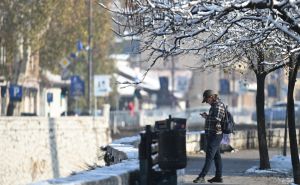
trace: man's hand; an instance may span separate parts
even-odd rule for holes
[[[202,113],[199,114],[204,118],[208,118],[206,117],[208,116],[206,112],[204,112]]]

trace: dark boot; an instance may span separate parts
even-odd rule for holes
[[[222,183],[223,181],[222,177],[213,177],[213,178],[208,180],[208,182],[212,183],[216,182],[217,183]]]
[[[193,183],[205,183],[205,181],[204,177],[198,176],[197,178],[193,180]]]

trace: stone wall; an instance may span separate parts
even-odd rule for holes
[[[32,185],[41,185],[56,184],[65,185],[70,184],[87,185],[91,184],[100,185],[131,185],[136,183],[139,179],[139,170],[138,151],[137,147],[140,141],[140,136],[133,136],[131,137],[123,138],[115,141],[107,146],[107,150],[112,156],[113,161],[111,166],[101,168],[97,168],[94,170],[82,172],[78,174],[64,178],[60,179],[48,179],[48,180],[35,183]],[[248,130],[238,131],[233,135],[232,133],[230,136],[230,145],[237,149],[252,149],[258,147],[257,140],[257,131],[253,129],[254,130]],[[186,150],[189,154],[200,152],[200,145],[202,137],[203,132],[187,132],[186,139]],[[284,129],[272,129],[267,132],[267,139],[269,147],[283,147]],[[183,184],[184,170],[177,170],[178,180],[178,184]],[[297,129],[297,135],[299,139],[299,132]]]
[[[73,172],[84,171],[90,166],[96,164],[101,165],[104,161],[99,159],[101,146],[105,146],[111,142],[109,125],[108,122],[108,117],[66,117],[56,118],[34,117],[0,117],[0,184],[18,185],[48,179],[68,176]]]
[[[253,149],[258,148],[258,143],[257,130],[253,129],[249,130],[236,131],[235,134],[230,134],[229,137],[229,143],[233,148],[238,149]],[[273,148],[279,147],[277,148],[283,147],[284,139],[284,129],[278,128],[275,129],[267,130],[267,139],[268,147]],[[201,134],[203,134],[203,132],[188,132],[186,138],[186,143],[187,151],[188,153],[192,153],[199,152],[201,149],[200,145],[201,139]],[[298,143],[299,145],[299,131],[297,128],[296,132]],[[287,137],[287,146],[289,146],[289,137]]]

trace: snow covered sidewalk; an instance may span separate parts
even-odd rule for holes
[[[285,157],[281,155],[281,149],[270,149],[269,154],[271,166],[270,170],[258,170],[259,161],[259,157],[258,150],[243,150],[233,153],[228,153],[222,154],[223,162],[223,170],[224,184],[247,185],[268,185],[266,184],[275,185],[293,185],[292,172],[292,168],[291,163],[290,156]],[[185,172],[185,185],[189,185],[193,184],[192,181],[197,175],[201,169],[204,162],[205,154],[197,154],[189,157],[188,166]],[[206,178],[207,180],[214,176],[214,165],[213,165]]]

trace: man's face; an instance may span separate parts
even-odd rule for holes
[[[213,100],[212,96],[208,96],[210,97],[207,97],[205,102],[211,105],[213,101]]]

